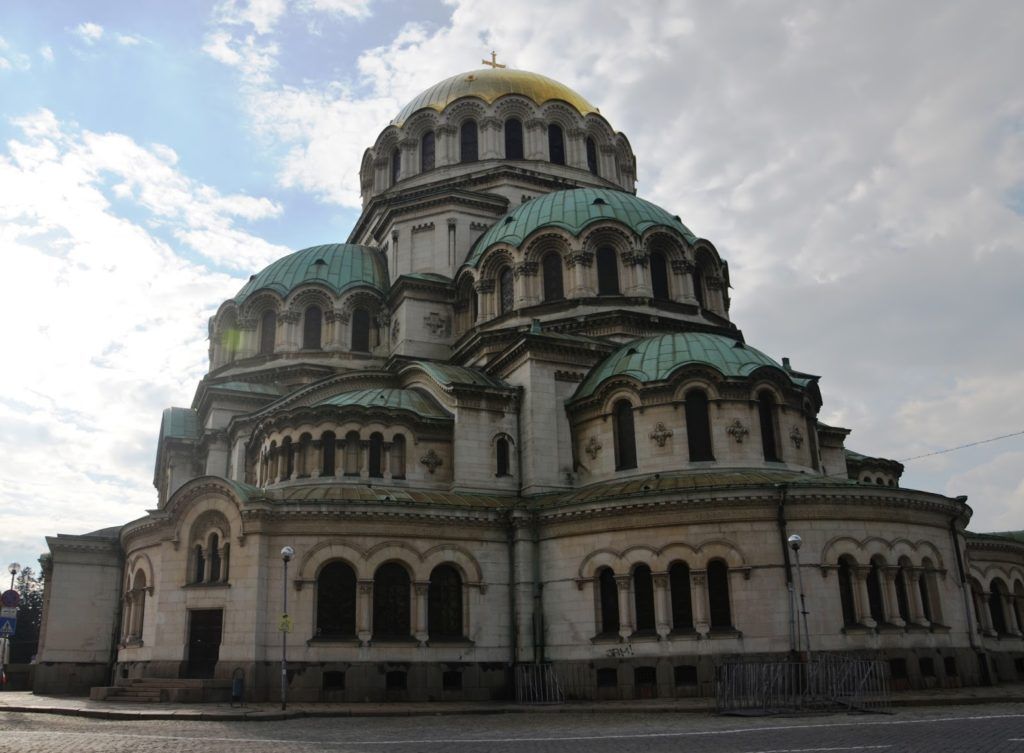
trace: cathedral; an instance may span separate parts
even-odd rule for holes
[[[730,317],[731,271],[713,243],[692,231],[677,213],[636,196],[637,161],[629,141],[582,95],[544,75],[492,66],[448,78],[422,92],[398,112],[364,153],[360,173],[362,212],[346,241],[301,249],[254,273],[209,321],[209,368],[190,405],[163,411],[155,464],[156,508],[119,527],[47,538],[45,608],[34,691],[114,698],[141,684],[164,687],[164,699],[217,700],[240,678],[246,699],[312,701],[465,700],[513,698],[520,667],[544,666],[571,698],[614,699],[711,695],[722,662],[791,656],[803,649],[881,659],[895,688],[950,687],[1024,679],[1024,535],[970,533],[967,499],[901,487],[901,463],[847,449],[849,429],[821,423],[821,378],[748,342]],[[803,540],[798,554],[786,542],[795,533]],[[809,614],[799,618],[801,589]]]

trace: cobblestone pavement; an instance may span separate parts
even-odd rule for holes
[[[490,750],[499,753],[611,752],[776,753],[817,753],[855,751],[887,753],[965,751],[1008,751],[1024,753],[1024,710],[1018,703],[984,706],[904,709],[888,715],[835,715],[745,718],[687,714],[529,714],[478,716],[300,719],[275,722],[117,721],[9,712],[0,715],[0,753],[113,753],[143,751],[155,753],[300,751],[314,753],[465,753]]]

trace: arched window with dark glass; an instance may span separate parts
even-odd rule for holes
[[[904,566],[900,566],[895,575],[895,587],[897,603],[897,607],[900,618],[906,623],[910,623],[910,614],[909,597],[907,585],[907,580],[909,576],[908,568]]]
[[[929,582],[932,576],[930,565],[930,561],[926,560],[923,563],[924,570],[918,579],[918,587],[923,616],[930,622],[937,621],[932,608]]]
[[[352,335],[352,341],[351,350],[357,352],[369,352],[370,348],[369,338],[370,332],[370,319],[369,312],[364,308],[360,307],[353,310],[351,318]]]
[[[450,639],[463,637],[463,603],[462,578],[456,568],[450,565],[439,565],[431,572],[428,590],[428,634],[430,639]]]
[[[359,433],[355,431],[351,431],[346,434],[344,452],[344,475],[349,476],[359,476],[361,468],[361,458],[360,456],[361,444]]]
[[[853,626],[858,623],[854,593],[854,573],[850,558],[843,556],[839,561],[838,576],[841,606],[844,626]]]
[[[290,480],[295,475],[295,464],[294,466],[295,457],[293,449],[293,443],[291,437],[285,437],[282,441],[281,450],[284,461],[284,473],[283,480]]]
[[[620,293],[617,259],[615,250],[609,246],[599,247],[596,253],[596,257],[598,281],[598,295],[616,295]]]
[[[325,638],[354,637],[356,633],[357,583],[355,571],[347,563],[340,561],[332,561],[323,567],[318,576],[316,585],[317,593],[316,637]]]
[[[770,391],[764,390],[758,394],[758,405],[760,428],[762,442],[763,456],[765,460],[775,462],[779,461],[776,439],[775,410],[775,402]]]
[[[509,442],[507,438],[503,437],[499,437],[496,442],[495,446],[496,462],[496,476],[501,477],[505,477],[510,475],[510,459]]]
[[[259,355],[268,355],[273,353],[275,349],[276,331],[276,312],[269,308],[262,313],[260,323],[260,338]]]
[[[425,172],[434,169],[435,165],[435,160],[436,146],[435,135],[433,131],[428,131],[422,136],[420,147],[420,166],[421,172]]]
[[[560,301],[564,298],[562,259],[557,252],[551,251],[544,256],[541,263],[543,280],[543,298],[544,302]]]
[[[505,266],[499,273],[498,277],[499,285],[499,313],[503,315],[512,311],[514,304],[514,279],[511,267]]]
[[[873,620],[879,625],[885,624],[886,618],[883,598],[881,569],[877,561],[872,561],[867,577],[867,587],[870,613]]]
[[[373,478],[383,478],[383,436],[380,432],[375,432],[370,435],[368,450],[368,464],[369,476]]]
[[[206,561],[201,544],[197,544],[194,549],[194,563],[193,582],[197,583],[201,583],[205,580],[206,566]]]
[[[732,625],[729,588],[728,567],[723,560],[714,560],[708,564],[707,573],[707,583],[709,603],[709,612],[710,626],[712,630],[727,630],[732,629]]]
[[[635,626],[635,631],[653,633],[656,629],[653,581],[650,568],[646,565],[638,565],[633,572],[633,584],[634,606],[636,619]]]
[[[461,125],[460,132],[460,162],[465,163],[478,161],[478,130],[476,122],[472,120],[468,120]]]
[[[565,165],[565,148],[563,131],[560,125],[552,123],[548,125],[548,140],[550,163]]]
[[[523,128],[522,123],[519,119],[511,118],[504,122],[504,133],[505,155],[506,159],[511,160],[520,160],[524,159],[523,136]]]
[[[396,147],[392,152],[391,157],[391,185],[394,186],[399,180],[401,172],[401,151]]]
[[[336,435],[330,431],[325,431],[321,437],[321,476],[334,476],[335,470]]]
[[[319,350],[322,346],[322,329],[323,313],[319,306],[311,305],[305,309],[304,315],[303,338],[303,349],[312,349]]]
[[[592,137],[588,137],[586,140],[586,155],[588,168],[590,172],[596,176],[599,176],[598,158],[596,144]]]
[[[404,435],[400,434],[396,434],[392,440],[389,460],[391,476],[394,479],[404,479],[406,476],[406,444]]]
[[[392,562],[380,565],[374,576],[373,603],[373,626],[372,631],[374,638],[408,638],[410,634],[410,580],[408,572],[399,564]]]
[[[600,610],[601,614],[601,633],[607,635],[618,635],[620,624],[618,597],[618,590],[614,575],[610,568],[603,568],[600,572],[598,577]]]
[[[209,540],[208,553],[209,551],[210,572],[209,581],[215,583],[221,581],[221,565],[220,544],[218,534],[212,534]]]
[[[694,295],[698,305],[701,308],[706,308],[706,300],[704,282],[705,275],[701,266],[698,262],[691,271],[694,290]]]
[[[988,601],[992,624],[993,628],[997,634],[1004,635],[1008,632],[1007,625],[1007,617],[1004,607],[1004,596],[1006,592],[1006,587],[1000,579],[992,580]]]
[[[685,412],[689,458],[691,462],[708,461],[713,460],[710,430],[710,425],[707,394],[703,391],[698,389],[688,391],[685,397]]]
[[[669,584],[671,600],[672,627],[674,631],[693,632],[693,618],[690,579],[690,567],[685,563],[677,562],[669,568]]]
[[[650,255],[650,271],[653,297],[658,300],[670,300],[668,277],[667,261],[664,254],[656,251]]]
[[[633,405],[627,400],[623,399],[616,402],[613,409],[613,420],[615,435],[615,448],[616,470],[632,469],[637,467],[637,463],[634,424],[633,411]]]

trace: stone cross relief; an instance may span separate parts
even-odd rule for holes
[[[794,426],[791,431],[789,436],[795,448],[800,449],[803,441],[803,437],[799,427]]]
[[[424,326],[432,333],[434,337],[447,337],[451,335],[451,322],[449,318],[442,316],[436,312],[430,312],[423,320]]]
[[[658,422],[655,427],[654,431],[649,434],[650,439],[651,439],[657,443],[658,447],[664,447],[668,438],[672,437],[674,432],[670,429],[667,428],[663,422]]]
[[[749,431],[738,418],[726,428],[726,433],[733,437],[738,444],[743,442],[745,437],[749,435]]]
[[[428,470],[430,474],[434,474],[435,470],[443,464],[442,460],[432,448],[425,455],[421,457],[420,461]]]
[[[596,458],[602,448],[601,444],[593,434],[584,448],[593,461]]]

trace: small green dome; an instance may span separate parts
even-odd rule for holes
[[[611,189],[583,188],[553,192],[526,202],[499,220],[476,241],[465,263],[471,266],[477,266],[485,251],[495,243],[503,243],[518,247],[532,233],[541,227],[561,227],[576,237],[591,223],[603,220],[616,220],[626,225],[639,234],[654,226],[664,226],[681,234],[692,244],[698,238],[684,225],[679,217],[670,214],[662,208],[627,192]]]
[[[392,411],[404,410],[425,418],[446,420],[451,419],[451,415],[424,393],[410,389],[386,388],[371,388],[340,393],[322,401],[317,405],[351,406],[372,409],[377,408]]]
[[[577,390],[572,399],[576,400],[592,395],[601,383],[614,376],[629,376],[643,383],[666,380],[680,366],[688,364],[701,364],[713,368],[727,377],[746,377],[759,368],[767,366],[787,374],[795,384],[803,385],[806,381],[793,378],[774,360],[757,350],[727,336],[695,332],[662,335],[635,341],[622,346],[593,369]]]
[[[388,277],[383,259],[375,249],[353,244],[329,244],[304,249],[277,260],[251,278],[235,297],[236,303],[241,304],[250,296],[261,290],[268,289],[285,296],[302,284],[316,282],[324,284],[338,294],[348,288],[359,285],[368,285],[385,292],[388,287]]]

